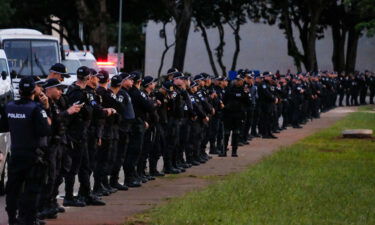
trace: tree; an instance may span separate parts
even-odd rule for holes
[[[317,71],[318,69],[316,54],[316,39],[322,37],[323,28],[320,24],[320,19],[323,12],[336,0],[271,0],[271,6],[268,6],[268,13],[279,16],[279,27],[284,30],[284,33],[287,39],[288,45],[288,55],[292,56],[298,71],[302,71],[301,64],[302,62],[307,71]],[[302,51],[298,48],[293,35],[293,27],[296,27],[297,29],[302,46]]]
[[[192,16],[194,0],[182,0],[178,1],[174,0],[161,0],[166,8],[172,16],[176,23],[175,42],[176,40],[175,46],[175,50],[173,60],[173,66],[183,72],[186,50],[187,44]]]
[[[0,26],[3,26],[7,24],[11,21],[11,17],[13,13],[14,15],[14,10],[11,6],[11,0],[0,0]]]

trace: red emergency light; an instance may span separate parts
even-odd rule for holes
[[[113,62],[106,62],[100,61],[102,62],[97,62],[97,65],[100,66],[115,66],[115,63]]]

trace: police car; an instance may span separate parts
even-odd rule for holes
[[[4,51],[5,50],[0,49],[0,71],[1,75],[0,80],[0,108],[4,110],[4,106],[10,101],[13,100],[13,89],[11,81],[8,63],[6,55]],[[2,195],[4,190],[5,176],[5,165],[7,154],[10,150],[10,133],[8,132],[2,133],[0,133],[0,147],[1,151],[4,155],[4,159],[0,163],[0,195]]]
[[[108,72],[109,76],[109,80],[110,79],[114,76],[119,74],[116,64],[113,62],[107,62],[99,61],[97,62],[98,68],[99,70],[103,70]]]

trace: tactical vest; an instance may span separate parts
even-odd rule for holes
[[[37,103],[30,101],[25,104],[17,104],[13,101],[7,105],[6,110],[6,115],[8,119],[10,134],[11,132],[11,147],[13,152],[16,149],[24,149],[37,148],[39,143],[39,139],[35,136],[35,128],[32,119],[32,114],[34,110],[38,107]]]

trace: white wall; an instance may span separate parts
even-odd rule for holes
[[[278,69],[283,73],[290,69],[295,72],[295,67],[292,58],[287,55],[287,43],[283,31],[276,26],[270,26],[266,24],[256,24],[249,22],[241,27],[241,49],[237,64],[237,69],[241,68],[258,69],[262,71],[267,70],[274,72]],[[206,49],[200,31],[194,33],[194,25],[192,24],[188,41],[184,70],[193,74],[204,72],[212,73]],[[160,63],[161,55],[164,49],[164,40],[159,36],[159,32],[162,28],[162,24],[151,21],[147,24],[146,33],[146,46],[145,73],[151,75],[156,76]],[[357,69],[362,70],[369,69],[375,72],[375,38],[362,37],[359,42],[357,57]],[[316,46],[319,70],[332,70],[332,64],[331,59],[333,47],[330,28],[325,31],[325,38],[317,41]],[[223,60],[229,71],[232,61],[235,43],[232,31],[228,26],[225,26],[225,41],[226,43]],[[218,43],[218,36],[217,29],[209,29],[208,35],[212,50],[215,49]],[[172,47],[167,53],[162,71],[163,74],[170,68],[172,64],[174,48]],[[174,42],[174,24],[167,25],[167,32],[169,43]],[[298,36],[294,35],[297,42]]]

